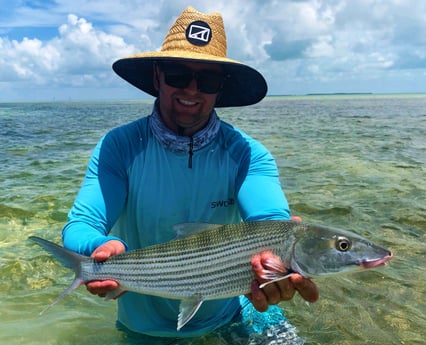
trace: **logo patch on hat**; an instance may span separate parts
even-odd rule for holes
[[[206,22],[202,21],[194,21],[187,27],[186,32],[186,37],[189,42],[193,44],[198,46],[202,46],[207,45],[210,41],[212,37],[212,32],[210,27]]]

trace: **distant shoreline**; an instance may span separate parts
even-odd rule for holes
[[[364,92],[333,92],[335,93],[329,92],[331,93],[317,93],[295,94],[269,94],[265,97],[306,97],[339,96],[380,96],[378,97],[386,96],[384,97],[391,96],[418,96],[425,96],[426,92],[406,93],[386,93]]]
[[[349,93],[341,92],[338,92],[334,93],[309,93],[304,95],[309,96],[316,96],[333,95],[373,95],[373,93],[371,92],[353,92]]]
[[[408,93],[404,92],[398,93],[386,93],[364,92],[335,92],[333,93],[317,93],[295,94],[267,94],[265,98],[290,97],[296,98],[301,97],[346,97],[355,96],[400,97],[408,96],[415,97],[426,97],[426,92],[420,92]],[[112,98],[104,99],[100,98],[76,99],[70,98],[58,99],[54,98],[49,100],[36,99],[32,100],[7,100],[9,101],[0,100],[0,104],[21,103],[67,103],[90,102],[112,103],[117,102],[149,102],[150,104],[154,101],[154,97],[143,94],[142,93],[140,98],[124,98],[110,99]]]
[[[302,96],[341,96],[360,95],[382,95],[378,93],[368,92],[338,92],[330,93],[332,92],[328,93],[316,93],[296,94],[275,94],[267,95],[267,97],[276,97],[289,96],[287,97]]]

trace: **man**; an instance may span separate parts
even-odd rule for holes
[[[258,142],[218,118],[213,107],[242,106],[256,103],[266,95],[267,87],[262,75],[250,67],[226,57],[226,40],[222,18],[218,13],[202,14],[189,6],[174,23],[166,37],[160,52],[143,53],[119,60],[113,64],[114,72],[138,88],[157,98],[151,115],[111,131],[99,142],[92,155],[82,187],[69,215],[69,220],[63,231],[64,245],[68,248],[93,257],[101,261],[130,249],[141,248],[176,238],[173,228],[175,224],[193,222],[222,224],[271,219],[288,219],[290,215],[288,205],[279,182],[276,164],[269,152]],[[255,280],[247,297],[205,302],[189,323],[179,331],[175,330],[179,301],[128,292],[118,299],[118,322],[121,327],[131,331],[152,336],[177,337],[201,335],[234,321],[251,302],[258,311],[268,310],[268,305],[292,298],[297,289],[307,301],[315,301],[318,297],[317,289],[312,282],[298,275],[259,289],[260,275],[265,265],[280,259],[265,251],[252,259]],[[116,281],[96,281],[86,284],[89,291],[100,296],[120,287]]]

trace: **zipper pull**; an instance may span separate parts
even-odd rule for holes
[[[190,139],[189,148],[189,157],[188,166],[191,170],[192,169],[192,165],[193,149],[193,138],[191,135]]]

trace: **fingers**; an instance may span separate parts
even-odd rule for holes
[[[258,288],[260,284],[269,281],[263,277],[269,274],[280,274],[285,275],[286,271],[280,259],[271,252],[269,251],[265,251],[252,257],[251,264],[256,278],[251,285],[251,293],[247,296],[252,302],[255,308],[260,311],[266,311],[269,304],[277,304],[283,300],[288,300],[292,298],[295,292],[293,285],[287,279],[271,284],[266,285],[262,289]]]
[[[92,281],[87,283],[86,286],[87,290],[92,294],[97,295],[100,297],[105,297],[107,293],[116,289],[120,287],[119,286],[118,282],[111,280],[106,280],[104,281]]]
[[[303,277],[299,274],[295,274],[290,277],[289,280],[294,287],[305,300],[311,303],[312,303],[316,302],[319,298],[319,292],[315,284],[309,279]]]
[[[277,304],[282,301],[287,301],[292,299],[296,291],[293,285],[286,279],[282,281],[267,285],[262,288],[267,299],[269,304]]]
[[[287,274],[287,270],[279,257],[275,255],[270,251],[264,251],[259,254],[257,254],[252,257],[251,264],[256,278],[260,283],[264,283],[276,278],[285,276]]]
[[[100,297],[105,297],[109,294],[108,298],[116,299],[120,297],[128,291],[122,289],[119,283],[113,280],[107,280],[105,281],[93,281],[86,284],[86,287],[88,291],[92,294],[97,295]],[[108,293],[113,292],[112,295]]]
[[[267,279],[263,278],[263,277],[269,273],[269,271],[265,265],[265,261],[270,261],[269,258],[273,256],[272,252],[266,251],[262,252],[253,256],[251,262],[252,270],[254,271],[255,277],[259,282],[259,283],[263,283],[267,281]]]
[[[315,302],[319,297],[319,293],[315,284],[309,279],[305,278],[299,274],[292,274],[288,279],[284,279],[267,285],[260,289],[259,285],[269,280],[263,276],[270,274],[286,275],[286,270],[280,258],[269,251],[265,251],[252,257],[251,263],[255,278],[251,285],[251,293],[246,296],[252,301],[255,308],[260,311],[266,311],[269,304],[277,304],[281,301],[287,301],[292,299],[297,291],[307,302]]]
[[[109,257],[120,254],[125,252],[125,248],[124,244],[120,241],[115,240],[111,240],[98,247],[92,254],[91,257],[100,262],[107,260]],[[93,294],[102,297],[106,297],[107,293],[117,289],[120,287],[119,283],[113,280],[105,280],[103,281],[93,281],[86,283],[86,287],[89,292]]]
[[[273,304],[277,304],[282,301],[286,301],[291,299],[294,295],[296,290],[294,288],[290,283],[288,287],[283,287],[278,283],[270,284],[261,289],[257,280],[253,280],[251,284],[251,292],[247,296],[257,310],[262,312],[267,310],[269,305]]]
[[[285,279],[277,282],[274,285],[276,286],[280,293],[280,301],[287,301],[291,300],[294,296],[296,292],[295,286],[292,283],[289,279]]]
[[[253,280],[251,284],[251,292],[245,296],[252,302],[252,303],[255,308],[256,309],[261,312],[263,312],[267,310],[269,304],[266,296],[262,289],[259,288],[259,284],[257,280]]]
[[[93,252],[91,256],[97,261],[104,261],[110,257],[114,255],[117,255],[125,252],[125,248],[124,244],[120,241],[116,240],[112,240],[105,243],[97,248]]]

